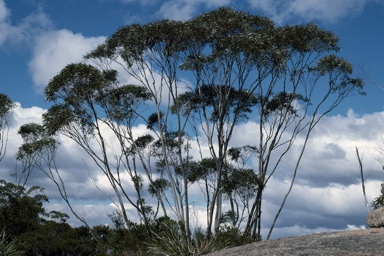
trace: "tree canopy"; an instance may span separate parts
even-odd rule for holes
[[[270,19],[227,8],[220,8],[186,21],[162,20],[146,24],[133,24],[120,28],[103,43],[84,57],[89,64],[70,64],[51,80],[45,90],[46,99],[54,104],[43,117],[43,125],[49,135],[62,134],[79,144],[108,179],[115,193],[116,204],[126,226],[130,229],[131,223],[126,214],[125,202],[134,207],[146,227],[149,236],[158,237],[151,230],[151,224],[161,213],[168,218],[170,211],[181,225],[181,239],[187,243],[191,242],[190,211],[190,187],[200,187],[207,217],[207,239],[211,238],[213,232],[229,222],[231,227],[242,227],[243,240],[260,238],[263,191],[272,175],[280,170],[280,164],[295,142],[301,150],[293,161],[291,186],[286,195],[271,227],[270,234],[293,185],[311,132],[324,116],[336,108],[345,98],[355,94],[364,94],[364,85],[361,79],[353,75],[352,64],[337,55],[339,48],[337,36],[312,24],[278,27]],[[257,126],[256,136],[240,147],[232,141],[234,130],[243,122],[254,122]],[[139,124],[147,125],[146,135],[138,134],[136,129]],[[223,204],[226,199],[231,203],[230,210],[223,213]],[[148,195],[155,197],[159,202],[155,211]],[[295,141],[299,135],[305,139],[300,144]]]
[[[0,162],[4,157],[5,155],[8,138],[8,131],[10,124],[10,120],[11,112],[15,105],[11,99],[6,95],[2,93],[0,93]]]

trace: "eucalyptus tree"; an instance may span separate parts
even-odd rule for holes
[[[220,9],[204,14],[186,22],[186,30],[191,31],[188,36],[191,42],[181,68],[192,73],[194,78],[194,85],[191,91],[180,96],[176,104],[183,105],[184,114],[192,114],[195,127],[200,127],[194,131],[202,130],[207,141],[210,154],[215,163],[215,182],[208,211],[207,228],[209,238],[211,232],[211,228],[218,229],[222,212],[222,192],[221,185],[228,151],[234,128],[241,122],[247,119],[257,101],[254,95],[254,91],[259,85],[260,81],[265,75],[265,71],[260,71],[258,76],[253,76],[254,71],[266,69],[251,59],[256,58],[263,58],[263,51],[256,46],[262,45],[267,48],[268,42],[264,40],[273,28],[273,23],[266,18],[256,16],[246,13],[234,11],[225,7]],[[202,136],[195,133],[196,137]]]
[[[260,236],[262,196],[265,186],[278,169],[283,168],[279,165],[287,155],[296,139],[299,135],[303,136],[299,154],[294,161],[293,174],[290,187],[285,196],[267,238],[268,238],[292,188],[310,134],[322,118],[336,108],[345,98],[354,94],[364,94],[362,80],[352,76],[352,65],[335,54],[339,49],[337,37],[332,33],[321,29],[313,24],[277,27],[268,19],[230,10],[225,8],[221,8],[215,11],[201,15],[187,22],[189,29],[196,32],[191,35],[192,46],[181,68],[192,72],[195,79],[194,91],[185,93],[179,97],[188,115],[196,117],[208,141],[210,153],[217,162],[217,185],[212,197],[217,198],[210,211],[216,210],[215,227],[217,227],[221,209],[220,186],[225,161],[234,126],[248,117],[258,125],[257,135],[251,144],[257,149],[257,164],[255,169],[257,176],[257,191],[245,226],[244,237],[251,235]],[[213,218],[208,219],[208,233],[211,226]]]
[[[201,185],[207,204],[207,238],[211,237],[213,230],[219,227],[222,216],[222,201],[227,200],[233,203],[230,214],[232,223],[238,225],[244,218],[236,219],[246,209],[248,216],[244,225],[244,237],[260,235],[263,191],[271,177],[280,169],[280,164],[287,155],[299,135],[304,137],[300,153],[295,160],[290,188],[277,214],[277,218],[292,188],[310,134],[323,116],[335,109],[345,98],[356,92],[363,94],[363,84],[360,79],[352,77],[352,66],[345,60],[336,56],[338,49],[338,38],[332,33],[321,29],[313,24],[277,27],[270,19],[226,8],[220,8],[184,22],[163,20],[142,25],[134,24],[120,28],[101,45],[85,56],[85,60],[95,64],[70,64],[50,82],[45,91],[47,99],[55,103],[44,116],[44,124],[51,133],[60,132],[77,142],[93,159],[108,179],[118,199],[120,210],[128,224],[123,197],[135,207],[147,224],[153,212],[145,200],[145,184],[149,189],[149,193],[158,199],[164,215],[174,214],[183,227],[183,239],[190,240],[189,207],[189,188],[194,184]],[[241,160],[239,150],[231,150],[232,137],[238,125],[248,121],[255,123],[258,127],[256,135],[238,148],[251,149],[254,159]],[[122,177],[123,169],[130,179],[136,192],[136,201],[127,193],[129,185]],[[235,181],[239,175],[249,177],[250,181],[245,185]],[[137,134],[134,129],[141,123],[146,124],[147,130]],[[243,201],[243,210],[234,209],[238,199]],[[112,131],[113,139],[104,133],[106,128]],[[252,165],[253,160],[258,164]]]
[[[16,168],[14,175],[15,183],[22,186],[26,186],[28,182],[30,176],[32,172],[35,167],[41,168],[44,166],[40,163],[46,162],[49,167],[54,159],[55,152],[57,148],[55,140],[51,136],[47,136],[44,132],[44,127],[36,123],[29,123],[21,126],[18,131],[18,134],[22,137],[23,143],[19,148],[16,154],[16,159],[21,162],[21,172]]]
[[[323,117],[336,108],[345,98],[355,94],[364,95],[363,82],[360,78],[353,77],[353,69],[351,64],[336,54],[339,49],[337,36],[332,33],[321,29],[312,23],[298,26],[287,26],[279,28],[275,31],[273,44],[278,57],[271,64],[270,79],[257,89],[256,95],[258,99],[257,114],[259,129],[259,135],[257,139],[259,155],[258,160],[258,170],[260,178],[258,195],[253,205],[254,212],[249,215],[246,233],[250,230],[251,224],[256,218],[260,222],[262,191],[268,181],[277,170],[283,168],[280,164],[300,135],[302,140],[294,145],[300,150],[297,156],[290,156],[289,161],[294,162],[292,179],[288,190],[276,215],[267,237],[269,239],[271,232],[293,186],[301,160],[311,133]],[[260,223],[258,229],[260,233]]]
[[[0,180],[0,229],[5,232],[13,238],[14,238],[27,231],[37,228],[38,225],[42,223],[49,214],[44,210],[43,204],[48,201],[48,197],[43,193],[43,189],[37,186],[33,186],[28,189],[22,186],[11,183],[4,180]]]
[[[120,70],[124,71],[129,78],[148,92],[153,112],[148,118],[143,118],[151,132],[160,143],[161,156],[163,165],[164,173],[169,184],[169,200],[172,204],[172,211],[185,230],[185,240],[190,238],[188,195],[188,183],[185,164],[185,135],[184,131],[187,123],[187,117],[181,115],[177,107],[171,113],[171,106],[180,93],[186,90],[185,83],[179,73],[179,68],[184,54],[183,50],[188,42],[185,28],[182,22],[164,20],[143,25],[134,24],[122,28],[117,31],[101,45],[87,55],[86,59],[95,61],[103,69],[113,64]],[[153,172],[142,154],[137,155],[152,185]],[[172,134],[177,145],[169,147],[168,138]],[[175,166],[180,171],[181,175],[177,175]],[[171,160],[169,156],[175,156]],[[151,187],[157,189],[156,185]],[[159,194],[160,190],[154,193]]]
[[[8,139],[8,133],[10,126],[10,121],[12,109],[16,106],[10,98],[6,95],[2,93],[0,93],[0,161],[4,158],[6,151]]]
[[[136,112],[149,96],[143,87],[132,85],[120,85],[117,80],[117,72],[113,70],[100,70],[88,64],[80,63],[69,65],[50,81],[45,90],[46,100],[56,102],[43,116],[43,124],[48,134],[51,135],[59,133],[73,140],[87,153],[109,181],[117,199],[116,205],[128,228],[130,224],[126,211],[125,200],[129,202],[137,211],[147,226],[149,225],[149,218],[150,210],[146,204],[142,194],[143,179],[136,169],[130,165],[128,149],[133,145],[132,125],[137,117]],[[130,195],[127,190],[133,188],[137,195]],[[123,186],[124,182],[132,182],[132,187]],[[126,174],[130,180],[123,180]],[[108,133],[108,127],[112,134]]]
[[[225,198],[229,201],[230,209],[222,216],[222,220],[230,223],[232,227],[235,227],[239,230],[241,230],[241,226],[246,218],[250,213],[250,201],[256,196],[256,192],[258,188],[258,175],[253,168],[249,168],[248,161],[258,155],[257,154],[257,147],[247,145],[242,147],[233,147],[228,150],[229,157],[226,169],[224,173],[222,188]]]
[[[26,186],[28,180],[33,171],[41,171],[48,179],[54,183],[58,190],[61,197],[65,202],[74,216],[86,226],[90,231],[91,229],[85,218],[81,217],[74,209],[71,204],[69,195],[67,192],[66,186],[56,162],[58,148],[60,144],[57,138],[53,135],[47,132],[43,125],[35,123],[29,123],[21,126],[18,131],[18,134],[22,137],[23,143],[18,149],[16,156],[17,160],[21,162],[22,168],[21,173],[16,172],[16,180],[18,185]]]

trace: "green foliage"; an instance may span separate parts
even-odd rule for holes
[[[227,247],[233,247],[255,242],[261,241],[261,237],[247,237],[246,241],[245,239],[244,241],[242,233],[238,228],[234,227],[231,227],[229,224],[225,224],[220,226],[216,233],[215,237],[216,243],[220,244],[225,242],[227,243]]]
[[[6,117],[9,112],[16,106],[10,98],[6,95],[2,93],[0,93],[0,126],[2,123],[3,121]],[[0,127],[1,129],[1,126]]]
[[[112,227],[104,226],[97,226],[93,227],[92,231],[98,239],[97,248],[98,251],[104,251],[109,253],[109,255],[113,255],[117,256],[124,255],[147,255],[148,248],[147,243],[151,237],[148,234],[148,228],[143,224],[141,224],[130,222],[127,228],[125,225],[126,224],[122,218],[121,214],[116,211],[108,215],[111,220],[113,225]],[[150,228],[153,228],[152,222]]]
[[[148,251],[149,255],[175,255],[173,256],[182,255],[201,255],[220,250],[231,247],[238,246],[257,241],[261,239],[249,238],[245,241],[243,240],[241,231],[228,225],[222,225],[215,233],[214,237],[208,240],[205,233],[201,228],[196,229],[191,240],[185,238],[182,234],[182,226],[168,218],[159,218],[154,226],[153,233],[153,237],[148,244]]]
[[[217,235],[210,239],[207,239],[206,234],[201,228],[199,228],[195,230],[192,241],[194,254],[192,255],[202,255],[221,250],[230,247],[230,240],[226,239],[217,239]]]
[[[102,244],[116,243],[120,249],[113,252],[144,253],[148,246],[152,254],[187,255],[197,250],[205,251],[247,241],[250,230],[260,229],[262,193],[266,183],[287,154],[300,132],[308,132],[303,148],[303,153],[310,133],[323,116],[333,109],[346,97],[356,92],[364,95],[362,79],[352,77],[352,65],[334,54],[339,50],[338,39],[332,32],[326,31],[311,23],[302,25],[277,27],[270,19],[227,8],[220,8],[186,21],[163,20],[145,24],[134,24],[120,28],[101,45],[84,57],[94,61],[118,62],[128,74],[137,80],[141,85],[119,85],[117,70],[103,70],[84,63],[70,64],[51,80],[45,90],[46,99],[54,104],[43,116],[45,132],[49,135],[62,133],[78,143],[93,159],[110,181],[118,196],[120,212],[125,213],[124,200],[130,202],[140,213],[145,225],[130,223],[124,214],[125,230],[118,224],[115,229],[98,227],[93,231],[102,236]],[[211,237],[213,227],[209,226],[205,239],[193,241],[189,235],[188,190],[191,184],[200,181],[205,182],[204,196],[207,200],[207,211],[210,215],[207,225],[218,224],[217,218],[225,216],[227,220],[239,218],[239,210],[234,210],[239,197],[249,214],[246,230],[243,234],[237,229],[225,227],[216,231],[215,238]],[[260,135],[258,139],[250,138],[250,144],[257,145],[228,149],[236,125],[249,117],[259,124]],[[161,202],[174,203],[173,210],[181,223],[168,219],[152,220],[152,210],[145,202],[146,191]],[[189,152],[189,135],[185,132],[194,130],[197,142],[208,141],[208,145],[198,145],[208,150],[210,155],[200,152],[201,159],[195,160]],[[20,158],[49,144],[51,140],[41,140],[42,144],[26,144],[20,151]],[[145,123],[151,135],[134,137],[137,118]],[[132,198],[121,180],[125,168],[137,194]],[[257,154],[258,170],[248,168],[244,152],[250,155]],[[222,198],[230,200],[232,210],[220,217]],[[179,88],[184,73],[190,74],[192,88]],[[139,107],[147,103],[149,107],[154,107],[156,112],[146,117],[148,109]],[[20,133],[29,136],[32,127],[21,128]],[[111,133],[119,142],[109,147],[109,140]],[[148,237],[148,230],[152,238],[148,245],[142,244]],[[323,85],[320,90],[315,87],[318,81]],[[104,127],[109,128],[112,133],[104,132]],[[214,208],[219,214],[213,218]],[[200,245],[211,249],[197,249]],[[295,166],[299,166],[302,153]],[[275,166],[271,160],[278,159]],[[152,161],[156,157],[155,168]]]
[[[57,103],[50,107],[48,112],[47,110],[47,112],[43,114],[43,124],[48,133],[48,134],[53,135],[60,131],[62,131],[69,127],[69,126],[75,119],[75,118],[74,114],[70,108],[67,104],[59,103]]]
[[[97,101],[105,110],[108,117],[112,120],[119,122],[123,122],[127,119],[136,117],[137,106],[143,102],[150,99],[150,95],[145,87],[141,86],[133,85],[123,85],[116,88],[104,88],[105,91],[103,93],[97,100]]]
[[[148,253],[151,255],[168,255],[172,256],[183,255],[191,255],[193,251],[191,243],[187,241],[187,239],[183,233],[181,225],[174,221],[168,218],[161,218],[155,223],[154,230],[152,231],[153,237],[148,244]]]
[[[19,148],[16,156],[18,160],[22,160],[44,151],[44,149],[53,149],[53,150],[57,149],[59,143],[51,136],[48,134],[44,128],[44,126],[36,123],[30,123],[20,126],[18,133],[22,138],[24,142]]]
[[[3,230],[0,240],[0,255],[19,255],[17,251],[22,251],[27,255],[50,255],[54,256],[59,255],[106,255],[105,251],[100,254],[95,254],[96,242],[90,234],[90,230],[84,227],[72,228],[69,224],[65,223],[69,217],[67,214],[55,211],[47,213],[42,204],[48,202],[48,197],[43,193],[43,189],[37,186],[27,189],[23,186],[13,184],[4,180],[0,180],[0,230]],[[5,250],[16,254],[2,254],[1,250]],[[61,221],[60,223],[50,220],[48,218]]]
[[[131,67],[135,61],[142,60],[142,56],[148,48],[153,49],[153,48],[160,49],[159,53],[170,56],[184,47],[185,41],[182,40],[185,33],[181,26],[182,23],[177,21],[164,20],[156,22],[150,23],[143,25],[135,24],[120,28],[113,35],[113,36],[107,39],[106,43],[99,46],[93,51],[85,56],[87,58],[113,58],[119,54],[129,67]]]
[[[56,220],[59,220],[60,223],[65,223],[69,217],[66,213],[64,213],[56,211],[52,211],[50,212],[49,213],[49,218]]]
[[[48,101],[56,101],[60,99],[67,100],[68,104],[75,106],[80,106],[84,101],[96,98],[102,94],[105,86],[116,81],[117,72],[113,70],[107,70],[102,72],[91,65],[80,63],[76,64],[71,64],[67,66],[57,75],[51,80],[45,89],[45,96]]]
[[[339,47],[338,45],[339,41],[337,37],[334,33],[327,31],[323,30],[313,23],[309,23],[309,24],[289,26],[282,27],[277,35],[277,42],[281,43],[282,45],[289,46],[292,52],[305,53],[312,52],[314,51],[320,53],[325,52],[338,51]]]
[[[92,134],[94,127],[94,122],[99,116],[95,113],[97,106],[101,106],[107,116],[113,120],[119,122],[129,117],[134,117],[135,107],[139,103],[149,99],[149,95],[146,89],[141,86],[132,85],[116,86],[117,80],[117,71],[113,70],[100,70],[90,65],[80,63],[68,65],[57,75],[52,79],[45,89],[46,100],[56,103],[43,115],[44,123],[51,135],[63,129],[72,125],[77,125],[87,134]]]
[[[5,231],[1,231],[0,234],[0,255],[5,256],[20,256],[25,254],[21,251],[17,249],[17,244],[16,246],[17,241],[15,238],[13,239],[6,235]]]
[[[162,192],[169,188],[169,181],[165,179],[161,178],[155,180],[149,185],[148,190],[148,191],[152,196],[155,195],[159,197],[160,197]]]
[[[0,93],[0,161],[4,158],[6,151],[7,147],[8,135],[8,130],[10,126],[10,119],[12,111],[12,109],[16,107],[16,106],[8,96],[2,93]]]
[[[164,124],[164,113],[162,112],[158,112],[160,113],[152,113],[147,119],[147,128],[151,130],[161,129],[165,129],[166,128]]]
[[[259,183],[259,182],[258,178],[253,169],[235,169],[237,168],[230,170],[229,169],[228,173],[225,173],[223,181],[223,191],[228,194],[230,194],[235,191],[236,191],[241,195],[245,197],[245,194],[250,193],[250,194],[254,194]]]
[[[201,110],[201,108],[210,107],[212,108],[211,121],[216,121],[220,118],[238,114],[243,118],[247,117],[246,113],[251,113],[252,107],[256,105],[257,99],[252,94],[247,91],[242,91],[232,87],[224,85],[203,85],[192,92],[187,92],[178,96],[175,101],[174,105],[170,109],[175,113],[180,110],[187,117],[192,111],[197,112]],[[221,108],[223,104],[225,107]]]
[[[383,206],[384,206],[384,196],[383,194],[373,200],[371,204],[371,206],[375,209],[377,209]]]
[[[68,256],[71,255],[73,256],[80,255],[84,256],[89,255],[96,255],[96,243],[91,237],[89,230],[84,227],[72,228],[69,224],[63,223],[57,223],[53,221],[47,221],[37,227],[37,229],[28,231],[22,234],[18,237],[19,247],[22,248],[26,255]],[[98,254],[102,256],[106,254]]]
[[[212,158],[203,158],[202,160],[198,161],[192,161],[189,163],[188,174],[188,180],[192,183],[193,183],[199,180],[207,178],[209,175],[215,172],[216,166],[215,160]]]
[[[44,218],[47,214],[43,206],[43,203],[48,202],[48,198],[43,193],[43,189],[39,187],[35,186],[27,190],[23,187],[7,182],[4,180],[0,180],[0,228],[13,238],[29,230],[33,230],[37,228],[39,224],[43,222]]]
[[[294,106],[294,103],[302,104],[303,103],[309,103],[309,99],[308,99],[301,95],[297,93],[285,92],[284,91],[278,93],[267,99],[267,103],[265,105],[265,110],[264,110],[267,117],[270,113],[287,113],[290,115],[294,115],[296,114],[296,110]]]

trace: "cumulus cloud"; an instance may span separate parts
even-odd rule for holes
[[[367,190],[368,202],[379,194],[383,174],[376,170],[380,168],[376,160],[377,144],[381,140],[384,112],[371,113],[360,116],[350,111],[345,115],[328,116],[324,118],[319,126],[314,130],[299,170],[295,186],[279,219],[272,237],[307,234],[338,229],[348,229],[363,228],[365,224],[365,209],[359,180],[355,146],[362,152],[364,167],[368,174]],[[17,24],[12,24],[10,19],[11,15],[3,0],[0,0],[0,46],[6,43],[26,43],[33,48],[32,58],[29,63],[29,69],[36,87],[40,90],[67,64],[82,61],[83,55],[105,40],[105,37],[87,37],[64,29],[55,31],[46,15],[40,10],[26,17]],[[108,180],[87,155],[71,140],[61,137],[61,145],[57,163],[71,200],[74,204],[76,211],[92,225],[109,224],[107,214],[116,209],[110,199],[114,200],[113,192]],[[297,0],[284,1],[260,0],[248,0],[252,7],[263,11],[279,23],[284,23],[295,17],[300,17],[304,20],[320,20],[328,22],[335,22],[348,16],[359,14],[370,1],[362,0],[341,1]],[[263,237],[265,237],[285,194],[288,190],[293,167],[295,163],[292,159],[297,159],[298,148],[294,147],[265,189],[263,207]],[[20,125],[31,122],[41,122],[41,116],[47,110],[37,107],[23,108],[19,103],[14,112],[12,126],[9,133],[8,151],[0,166],[0,179],[13,180],[10,176],[16,169],[15,153],[22,142],[17,132]],[[156,14],[163,18],[183,20],[193,17],[202,6],[207,9],[231,4],[231,0],[202,1],[183,0],[179,1],[164,1]],[[47,209],[70,212],[62,201],[55,185],[39,171],[31,176],[30,184],[46,188],[46,193],[53,203],[48,205]],[[232,147],[250,144],[250,138],[257,138],[258,124],[250,121],[240,125],[234,130]],[[191,187],[190,194],[195,202],[191,207],[193,226],[205,226],[206,215],[204,203],[197,201],[202,198],[199,187]],[[135,221],[136,212],[127,205],[131,220]],[[146,128],[140,124],[134,132],[142,135]],[[138,82],[127,76],[121,76],[121,82]],[[69,222],[74,225],[81,225],[73,216]],[[121,0],[121,2],[130,3],[136,0]],[[112,135],[106,139],[112,144]],[[198,146],[192,141],[192,149]],[[127,184],[131,182],[125,177]],[[197,152],[190,153],[198,156]],[[205,152],[210,152],[206,147]]]
[[[105,37],[92,37],[88,38],[80,34],[75,34],[68,30],[62,29],[64,30],[46,32],[39,37],[33,50],[33,56],[28,65],[34,82],[38,89],[40,90],[63,68],[68,64],[82,61],[83,56],[105,40]]]
[[[81,202],[76,203],[78,204],[73,204],[72,206],[77,215],[85,219],[90,226],[103,225],[113,225],[107,214],[112,214],[117,208],[112,204],[99,203]],[[57,211],[65,213],[70,216],[69,220],[67,221],[70,225],[75,226],[80,226],[85,225],[81,221],[76,218],[70,211],[69,207],[59,202],[55,202],[45,206],[47,212],[53,211]]]
[[[0,0],[0,45],[5,41],[9,33],[10,26],[8,22],[9,14],[10,11],[7,8],[3,0]]]
[[[105,40],[105,37],[86,37],[81,34],[75,34],[67,29],[57,30],[53,30],[53,26],[51,21],[41,8],[37,8],[37,10],[25,17],[17,24],[12,24],[12,13],[7,7],[4,1],[0,0],[0,46],[5,44],[10,45],[21,45],[32,50],[32,58],[28,64],[29,70],[35,85],[40,92],[50,79],[60,71],[66,65],[75,62],[82,61],[83,55],[90,51]]]
[[[31,46],[35,37],[39,35],[43,31],[44,31],[52,26],[52,24],[50,20],[43,11],[39,9],[35,12],[30,14],[24,18],[17,24],[12,24],[11,19],[11,11],[7,7],[4,0],[0,0],[0,46],[5,43],[9,43],[10,45],[19,44],[23,44],[29,46]]]
[[[355,182],[346,186],[338,184],[332,184],[326,187],[317,187],[299,184],[295,185],[277,221],[276,226],[272,234],[272,238],[277,238],[288,235],[299,235],[320,232],[348,229],[356,229],[365,228],[365,219],[367,212],[364,203],[363,193],[357,178]],[[266,190],[263,205],[263,238],[267,234],[277,212],[280,206],[284,195],[288,189],[288,185],[289,181],[280,181],[272,179]],[[381,181],[377,180],[371,180],[366,185],[367,189],[366,193],[369,202],[379,195]]]
[[[297,18],[298,17],[305,21],[317,20],[328,23],[334,23],[344,18],[354,16],[360,14],[368,3],[375,1],[369,0],[353,0],[349,1],[339,0],[288,0],[290,1],[282,0],[248,0],[249,4],[255,9],[263,11],[266,15],[270,16],[273,20],[279,24],[283,24],[289,21],[293,18]]]
[[[7,151],[4,159],[0,163],[0,179],[10,180],[10,175],[14,173],[16,166],[15,155],[18,149],[22,142],[21,136],[17,134],[20,126],[27,123],[33,123],[31,122],[40,123],[41,121],[41,117],[45,110],[39,107],[23,108],[20,103],[16,103],[16,107],[13,111],[12,118],[7,136],[8,140],[7,147]]]
[[[384,112],[380,112],[358,116],[350,111],[345,115],[341,115],[325,117],[314,132],[299,170],[297,180],[285,206],[277,222],[272,238],[294,235],[301,235],[317,232],[365,227],[365,221],[366,211],[358,173],[358,169],[354,146],[357,145],[363,156],[364,169],[371,172],[366,185],[366,191],[369,202],[379,195],[383,174],[378,171],[379,165],[376,160],[377,144],[382,134],[381,128]],[[115,199],[107,179],[80,148],[76,144],[65,138],[61,138],[61,145],[57,161],[71,201],[76,207],[76,211],[92,225],[105,224],[110,223],[106,213],[110,213],[117,208],[110,201]],[[271,178],[264,191],[262,233],[265,238],[285,194],[288,190],[292,173],[291,168],[293,164],[289,158],[281,164],[284,168],[278,170],[275,176]],[[10,180],[10,175],[15,167],[15,154],[22,141],[16,133],[20,125],[29,122],[40,122],[44,109],[36,107],[30,108],[24,108],[18,105],[14,112],[14,120],[9,134],[10,138],[7,153],[0,166],[0,179]],[[69,211],[60,199],[56,186],[40,173],[33,173],[29,184],[46,188],[46,193],[53,203],[46,206],[49,210],[54,209],[69,213]],[[191,186],[191,199],[192,225],[196,227],[200,226],[204,227],[206,218],[205,206],[199,188]],[[244,143],[249,144],[249,139],[257,133],[256,124],[252,122],[248,122],[241,125],[234,131],[233,142],[240,145]],[[145,134],[145,127],[139,125],[134,131],[138,134]],[[127,205],[130,218],[135,221],[136,212]],[[70,224],[77,225],[81,224],[72,217]],[[156,200],[148,199],[150,203],[156,206]],[[110,137],[106,133],[106,139],[113,143]],[[292,154],[293,160],[296,153],[294,148]],[[128,189],[128,193],[135,193]]]
[[[182,0],[180,1],[170,1],[163,3],[158,12],[157,11],[157,15],[163,18],[178,20],[186,20],[192,18],[196,13],[199,7],[203,6],[209,9],[214,8],[221,6],[229,5],[231,2],[231,0],[216,0],[212,1],[202,0]]]

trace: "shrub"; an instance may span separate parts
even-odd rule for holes
[[[23,252],[18,250],[16,244],[17,240],[15,239],[10,239],[10,237],[6,235],[5,231],[2,231],[0,234],[0,255],[5,256],[16,256],[23,255]]]
[[[373,200],[371,204],[371,206],[375,209],[379,208],[383,206],[384,206],[384,194],[381,195]]]
[[[191,242],[184,236],[182,234],[185,232],[182,232],[182,225],[171,219],[167,217],[162,217],[157,219],[154,225],[152,233],[152,237],[148,243],[148,251],[149,255],[176,255],[174,256],[183,255],[192,255],[193,250]]]

